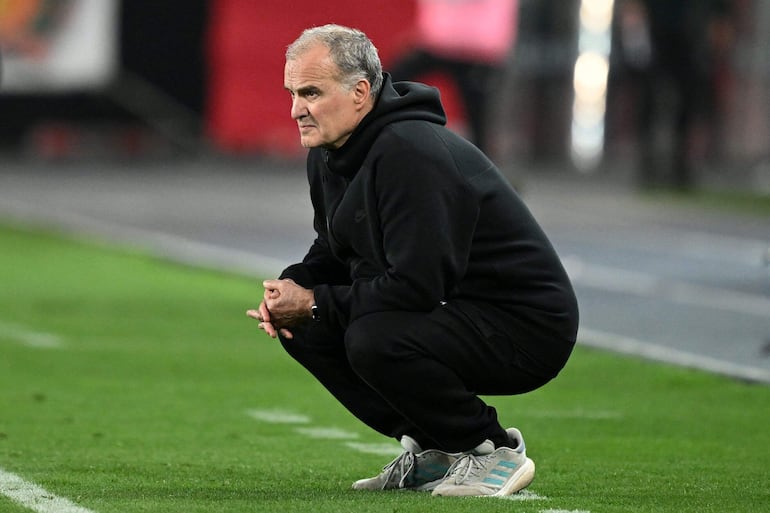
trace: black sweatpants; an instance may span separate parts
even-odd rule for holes
[[[281,343],[288,353],[306,368],[354,415],[377,432],[399,439],[404,433],[415,439],[424,449],[435,448],[451,452],[470,450],[488,438],[498,446],[507,443],[505,431],[498,421],[495,409],[484,402],[478,395],[514,395],[534,390],[552,379],[553,375],[535,374],[529,369],[526,345],[537,341],[513,340],[495,327],[495,322],[479,322],[468,317],[459,305],[447,304],[427,313],[397,311],[369,314],[354,321],[343,331],[336,332],[319,323],[309,323],[293,330],[294,339],[281,338]]]

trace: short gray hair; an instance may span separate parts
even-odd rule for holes
[[[306,29],[286,50],[286,60],[294,60],[301,54],[318,44],[322,44],[329,49],[331,58],[341,73],[337,78],[344,87],[351,89],[360,79],[365,79],[370,83],[371,89],[370,93],[372,97],[377,97],[382,87],[383,80],[382,67],[377,49],[371,41],[362,31],[355,29],[334,24],[328,24],[323,26]]]

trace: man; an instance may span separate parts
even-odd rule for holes
[[[434,495],[507,495],[526,487],[534,477],[534,463],[526,455],[523,437],[516,428],[503,429],[494,411],[477,394],[518,394],[533,390],[552,380],[565,364],[574,345],[577,328],[577,304],[570,282],[551,244],[520,199],[491,162],[476,147],[445,128],[446,119],[436,89],[416,83],[395,83],[382,71],[376,48],[362,32],[335,25],[307,29],[287,50],[284,84],[292,99],[291,116],[297,121],[302,145],[309,148],[307,168],[317,236],[303,262],[289,267],[277,279],[264,281],[265,295],[258,309],[247,311],[272,338],[277,336],[288,353],[310,371],[344,406],[371,428],[401,441],[404,452],[374,477],[353,483],[355,489],[397,489],[433,490]]]

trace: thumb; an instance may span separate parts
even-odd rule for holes
[[[263,287],[267,290],[275,290],[279,288],[281,284],[281,280],[271,279],[269,280],[264,280],[263,283]]]

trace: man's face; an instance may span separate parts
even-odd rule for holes
[[[323,45],[319,44],[302,53],[296,59],[286,61],[285,70],[284,87],[290,92],[292,99],[291,116],[298,124],[302,146],[309,148],[322,146],[333,149],[339,148],[348,138],[362,117],[359,88],[355,87],[348,91],[336,80],[338,69],[329,56],[329,50]]]

